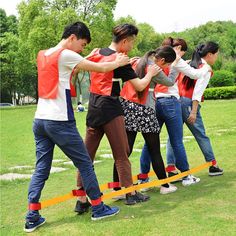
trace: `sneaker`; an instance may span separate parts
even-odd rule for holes
[[[147,179],[139,180],[139,184],[142,184],[150,182],[150,180],[148,177]],[[146,192],[152,189],[151,187],[147,188],[143,188],[139,190],[142,192]]]
[[[200,183],[200,178],[198,178],[192,175],[187,175],[189,176],[184,177],[182,181],[182,185],[185,186],[187,186],[198,183],[199,181]]]
[[[216,176],[223,175],[223,169],[222,169],[217,166],[210,166],[209,169],[209,176]]]
[[[78,200],[76,203],[76,205],[74,211],[78,213],[78,214],[82,214],[89,211],[89,210],[91,206],[90,202],[88,200],[84,203],[82,203],[82,202]]]
[[[168,172],[168,177],[172,177],[178,175],[179,174],[178,171],[170,171],[172,172]],[[170,182],[172,183],[181,182],[182,181],[181,177],[180,179],[178,179],[174,181]]]
[[[37,228],[44,224],[46,222],[45,218],[41,217],[40,217],[38,221],[34,222],[31,222],[29,221],[25,223],[24,231],[28,233],[32,232]]]
[[[120,211],[118,207],[110,207],[104,204],[102,210],[97,211],[93,213],[91,219],[95,221],[98,220],[99,220],[113,216],[119,213],[119,211]]]
[[[139,192],[137,192],[133,195],[129,194],[126,194],[126,199],[125,204],[128,205],[133,205],[137,203],[148,201],[150,198],[150,197]]]
[[[163,186],[161,186],[160,190],[160,194],[168,194],[176,191],[177,189],[177,187],[171,184],[170,183],[168,188]]]

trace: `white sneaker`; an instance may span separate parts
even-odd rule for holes
[[[198,178],[192,175],[187,175],[189,176],[184,177],[182,181],[182,185],[185,186],[187,186],[198,183],[199,181],[200,183],[200,178]]]
[[[168,194],[176,191],[177,189],[177,187],[175,185],[169,184],[169,187],[168,188],[163,186],[161,186],[160,190],[160,194]]]

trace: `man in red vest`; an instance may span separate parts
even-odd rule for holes
[[[32,232],[38,227],[45,223],[45,219],[39,213],[41,206],[39,201],[43,187],[49,176],[52,163],[54,146],[57,145],[73,162],[76,168],[79,169],[84,185],[84,190],[77,191],[74,195],[88,195],[92,206],[92,220],[97,220],[115,215],[119,212],[119,208],[106,206],[101,200],[101,194],[96,176],[94,172],[92,163],[86,148],[80,135],[77,130],[72,107],[71,98],[71,85],[70,80],[74,71],[81,69],[90,71],[105,72],[112,70],[129,63],[128,57],[124,55],[118,54],[113,62],[96,63],[87,60],[78,54],[82,52],[85,46],[91,41],[90,32],[86,25],[81,22],[77,22],[66,27],[62,36],[62,39],[57,46],[44,51],[40,51],[37,58],[38,72],[38,86],[39,98],[33,128],[36,145],[36,167],[29,186],[28,196],[29,210],[26,217],[26,221],[24,231],[28,232]]]
[[[150,82],[152,77],[159,73],[159,68],[155,65],[151,66],[148,70],[144,78],[139,79],[137,75],[132,68],[131,64],[129,64],[107,73],[99,73],[95,72],[91,73],[90,96],[87,117],[87,129],[85,141],[85,144],[92,160],[94,160],[97,149],[103,136],[106,135],[109,141],[119,176],[120,182],[116,182],[112,183],[114,188],[118,190],[121,187],[129,187],[133,185],[132,177],[131,166],[128,156],[130,152],[125,127],[123,110],[119,100],[120,90],[120,82],[130,81],[137,91],[142,91]],[[95,62],[104,62],[113,61],[118,53],[123,53],[127,54],[133,47],[138,31],[136,26],[129,24],[122,24],[113,28],[113,39],[109,47],[94,50],[88,59]],[[149,197],[135,191],[124,196],[126,199],[125,203],[128,205],[132,205],[149,200]],[[86,197],[80,197],[76,204],[75,210],[80,214],[86,211]],[[77,185],[80,189],[83,185],[80,176],[81,173],[78,173],[78,181]]]

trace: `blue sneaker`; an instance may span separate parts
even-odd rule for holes
[[[97,211],[95,211],[92,215],[91,219],[95,221],[95,220],[99,220],[109,217],[113,216],[119,213],[120,209],[117,207],[110,207],[104,204],[101,210]]]
[[[41,217],[40,217],[38,221],[34,222],[29,222],[31,221],[26,222],[25,225],[24,231],[28,233],[32,232],[37,228],[44,224],[46,222],[45,218]]]

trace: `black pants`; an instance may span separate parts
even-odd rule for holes
[[[164,163],[161,155],[160,148],[160,138],[158,133],[142,133],[142,135],[148,147],[149,152],[151,157],[152,166],[155,173],[159,180],[160,179],[164,179],[167,177],[166,175]],[[130,151],[129,156],[131,155],[136,137],[138,132],[126,131],[128,139]],[[115,166],[114,164],[113,175],[113,181],[115,182],[119,182],[119,179],[117,171]],[[170,186],[167,184],[162,185],[166,187]],[[118,190],[118,188],[114,189],[117,190]]]

